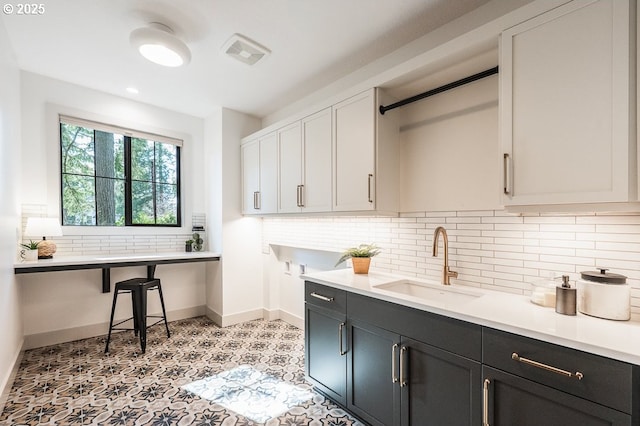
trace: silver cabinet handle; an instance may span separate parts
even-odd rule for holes
[[[304,185],[297,185],[297,207],[304,207]]]
[[[254,191],[253,196],[253,206],[254,210],[256,210],[258,209],[257,202],[257,197],[258,191]]]
[[[483,386],[483,396],[482,419],[482,426],[489,426],[489,391],[490,379],[484,379]]]
[[[399,364],[400,376],[400,387],[406,387],[407,383],[405,373],[405,359],[408,349],[406,346],[402,346],[400,350]]]
[[[582,380],[584,376],[581,372],[572,373],[572,372],[555,367],[519,356],[515,351],[511,356],[513,360],[542,369],[571,378],[575,378],[579,380]]]
[[[372,184],[373,174],[368,174],[368,201],[369,203],[373,203],[372,194]]]
[[[339,326],[339,352],[341,356],[346,354],[346,351],[343,350],[343,330],[345,326],[345,324],[343,321]]]
[[[300,185],[299,186],[299,207],[305,207],[304,196],[304,185],[302,184]]]
[[[398,377],[396,371],[396,351],[399,346],[397,343],[392,346],[392,383],[397,383],[398,381]]]
[[[506,195],[511,195],[512,190],[511,187],[511,174],[512,170],[511,159],[510,155],[507,153],[503,153],[503,193]]]
[[[313,292],[309,295],[315,298],[319,299],[323,301],[329,302],[333,302],[334,300],[334,298],[333,297],[329,297]]]

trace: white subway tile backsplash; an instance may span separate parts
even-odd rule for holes
[[[420,212],[402,213],[398,218],[380,217],[367,217],[263,218],[264,244],[281,243],[297,246],[326,248],[338,251],[365,242],[376,242],[384,252],[373,260],[373,267],[379,270],[440,281],[442,266],[442,252],[437,259],[431,257],[432,238],[436,226],[445,226],[449,237],[450,265],[460,276],[452,281],[459,284],[519,294],[530,294],[532,284],[547,277],[569,274],[572,280],[579,278],[579,272],[602,266],[627,276],[633,288],[632,304],[634,311],[640,313],[640,214],[636,215],[560,215],[532,213],[517,215],[503,211],[469,211],[465,212]]]

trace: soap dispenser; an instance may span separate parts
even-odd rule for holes
[[[568,275],[562,275],[562,284],[556,290],[556,312],[562,314],[576,316],[577,294],[576,287],[571,287]]]

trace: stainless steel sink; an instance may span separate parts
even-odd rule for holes
[[[474,300],[483,295],[481,292],[477,292],[470,289],[464,289],[441,285],[436,285],[408,280],[400,280],[375,286],[375,288],[386,292],[390,292],[413,297],[428,301],[439,302],[448,304],[468,302]]]

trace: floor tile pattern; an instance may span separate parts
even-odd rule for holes
[[[363,426],[337,406],[317,393],[284,413],[263,423],[247,418],[216,402],[199,396],[183,388],[193,382],[205,380],[230,370],[249,366],[268,377],[279,379],[301,391],[311,389],[304,376],[304,336],[302,331],[284,322],[258,320],[223,328],[219,327],[204,316],[170,323],[172,335],[168,340],[162,326],[149,329],[146,354],[141,354],[138,341],[131,331],[112,335],[109,354],[104,354],[105,337],[98,337],[26,351],[0,419],[0,425],[142,425],[165,426],[173,425],[272,426]]]

